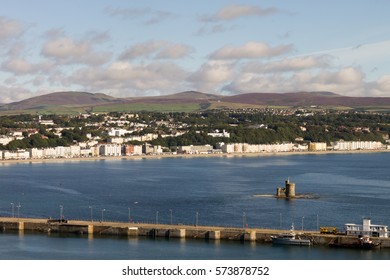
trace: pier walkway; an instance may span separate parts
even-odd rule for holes
[[[7,232],[38,232],[48,234],[54,233],[67,234],[87,235],[88,237],[99,236],[126,236],[130,238],[141,236],[152,238],[183,238],[196,239],[219,240],[232,240],[244,242],[271,242],[271,236],[284,232],[287,230],[257,228],[246,228],[192,225],[135,223],[123,222],[111,222],[68,220],[64,221],[32,218],[22,218],[0,217],[0,231]],[[326,246],[332,243],[336,242],[341,245],[353,244],[357,240],[357,236],[335,235],[321,234],[317,231],[302,231],[296,230],[296,234],[301,238],[310,239],[313,245]],[[372,238],[373,241],[380,242],[382,248],[390,248],[390,238]]]

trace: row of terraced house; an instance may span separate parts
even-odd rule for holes
[[[201,154],[224,153],[230,154],[233,153],[272,153],[293,152],[337,150],[338,151],[363,150],[381,150],[390,149],[389,145],[385,145],[380,142],[372,141],[338,141],[330,145],[323,143],[314,143],[304,144],[292,143],[270,144],[258,144],[236,143],[227,144],[223,143],[217,144],[215,148],[211,145],[193,145],[177,147],[176,151],[180,154]],[[54,158],[72,158],[95,157],[135,156],[138,155],[163,154],[163,150],[161,146],[155,146],[147,144],[141,145],[111,144],[97,144],[92,146],[76,146],[64,147],[62,146],[42,149],[34,148],[23,150],[11,151],[5,150],[0,153],[0,159],[5,160],[41,159]]]

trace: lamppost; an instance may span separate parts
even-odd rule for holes
[[[302,232],[304,229],[304,215],[302,218]]]
[[[107,209],[102,209],[101,214],[101,222],[105,221],[104,220],[104,213],[106,210]]]
[[[93,221],[93,207],[91,206],[89,206],[90,212],[90,217],[92,223]]]
[[[172,215],[173,217],[172,210],[173,209],[168,210],[170,211],[170,222],[171,226],[173,223],[173,219]]]
[[[60,220],[64,219],[63,218],[63,206],[61,205],[59,205],[60,211]]]
[[[243,228],[245,228],[246,222],[246,214],[247,213],[243,212]]]
[[[130,223],[131,221],[131,210],[129,206],[128,208],[128,219]]]
[[[14,203],[11,203],[12,211],[12,217],[14,218],[15,217],[14,212]]]
[[[198,226],[198,222],[199,214],[200,213],[196,212],[196,224],[195,222],[196,228]]]
[[[280,213],[279,216],[279,229],[282,229],[282,213]]]
[[[15,207],[17,207],[17,211],[18,221],[20,217],[20,208],[21,206],[20,201],[19,204]]]
[[[158,224],[158,220],[159,216],[157,215],[159,215],[159,211],[156,211],[156,224]]]

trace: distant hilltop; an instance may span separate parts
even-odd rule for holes
[[[195,91],[187,91],[169,95],[141,97],[119,98],[114,97],[101,93],[94,93],[69,91],[67,92],[57,92],[39,96],[7,104],[0,104],[0,114],[13,113],[59,113],[111,112],[148,111],[197,111],[211,109],[237,109],[248,108],[283,107],[295,107],[300,108],[304,107],[349,110],[353,109],[364,110],[390,110],[390,97],[349,97],[330,92],[301,92],[279,93],[249,93],[226,96],[199,92]]]

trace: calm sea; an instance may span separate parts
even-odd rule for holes
[[[245,223],[250,227],[281,228],[289,229],[293,223],[296,229],[315,229],[319,226],[335,226],[342,230],[344,223],[361,223],[362,217],[372,217],[372,223],[390,225],[390,153],[362,154],[299,155],[285,156],[184,158],[125,160],[72,161],[37,163],[0,164],[0,216],[14,216],[44,218],[49,217],[58,218],[61,213],[68,219],[123,221],[146,222],[216,225],[242,227]],[[390,250],[366,251],[317,247],[302,248],[233,242],[209,242],[197,240],[176,240],[136,238],[94,238],[37,234],[20,234],[0,233],[0,258],[7,259],[390,259]],[[314,194],[314,199],[279,200],[269,197],[258,197],[257,194],[274,194],[277,186],[282,186],[287,178],[296,183],[296,193]]]

